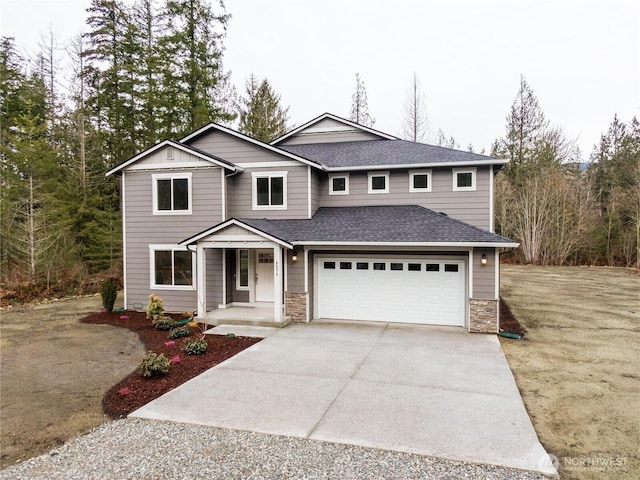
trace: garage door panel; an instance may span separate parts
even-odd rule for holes
[[[466,299],[464,261],[458,260],[427,259],[429,260],[369,258],[336,258],[320,258],[316,263],[318,286],[318,316],[325,318],[354,319],[395,322],[449,325],[464,325]],[[336,268],[324,268],[326,263]]]

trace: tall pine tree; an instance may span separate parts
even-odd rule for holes
[[[288,113],[289,107],[282,108],[280,95],[275,92],[266,78],[260,82],[252,73],[245,85],[246,95],[242,100],[243,106],[239,112],[240,118],[239,130],[249,136],[267,143],[276,138],[283,135],[287,130]]]

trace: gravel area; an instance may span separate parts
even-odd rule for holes
[[[136,419],[126,419],[106,423],[86,435],[76,438],[47,454],[23,462],[0,472],[0,479],[100,479],[213,479],[217,478],[268,479],[360,479],[364,478],[409,479],[545,479],[544,475],[502,467],[445,460],[437,458],[287,437],[193,425]]]

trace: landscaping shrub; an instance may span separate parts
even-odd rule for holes
[[[102,303],[107,312],[112,312],[117,296],[117,284],[113,278],[109,278],[102,283],[101,287],[101,291]]]
[[[156,329],[161,330],[169,330],[174,329],[177,325],[175,320],[169,316],[164,315],[160,315],[153,319],[152,324]]]
[[[170,366],[170,360],[163,354],[157,354],[153,352],[148,352],[143,358],[139,367],[141,375],[144,377],[149,377],[161,375],[168,373]]]
[[[187,337],[191,335],[191,329],[190,327],[185,325],[186,326],[182,326],[171,329],[168,338],[171,339],[175,339],[185,337]]]
[[[199,355],[204,353],[207,351],[208,345],[207,341],[203,338],[196,339],[189,339],[185,340],[182,349],[186,354],[191,355]]]
[[[160,316],[164,313],[163,301],[161,297],[151,294],[149,297],[149,302],[147,308],[147,319],[155,319]]]

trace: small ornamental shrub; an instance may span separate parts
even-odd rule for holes
[[[169,316],[164,315],[160,315],[153,320],[152,324],[156,329],[161,330],[170,330],[175,328],[177,324],[175,320]]]
[[[170,330],[168,338],[171,339],[175,339],[185,337],[187,337],[191,335],[191,329],[190,327],[185,325],[186,326],[182,326],[174,328]]]
[[[208,345],[207,341],[203,338],[196,339],[189,339],[185,340],[182,349],[186,354],[191,355],[199,355],[204,353],[207,351]]]
[[[117,295],[117,285],[114,279],[110,278],[102,283],[101,287],[101,291],[102,303],[107,312],[111,313],[113,310]]]
[[[151,294],[149,297],[149,302],[147,308],[147,319],[154,319],[158,317],[164,313],[163,301],[161,297]]]
[[[157,354],[153,352],[148,352],[143,358],[139,367],[141,375],[144,377],[150,377],[162,375],[168,373],[170,366],[170,360],[163,354]]]

